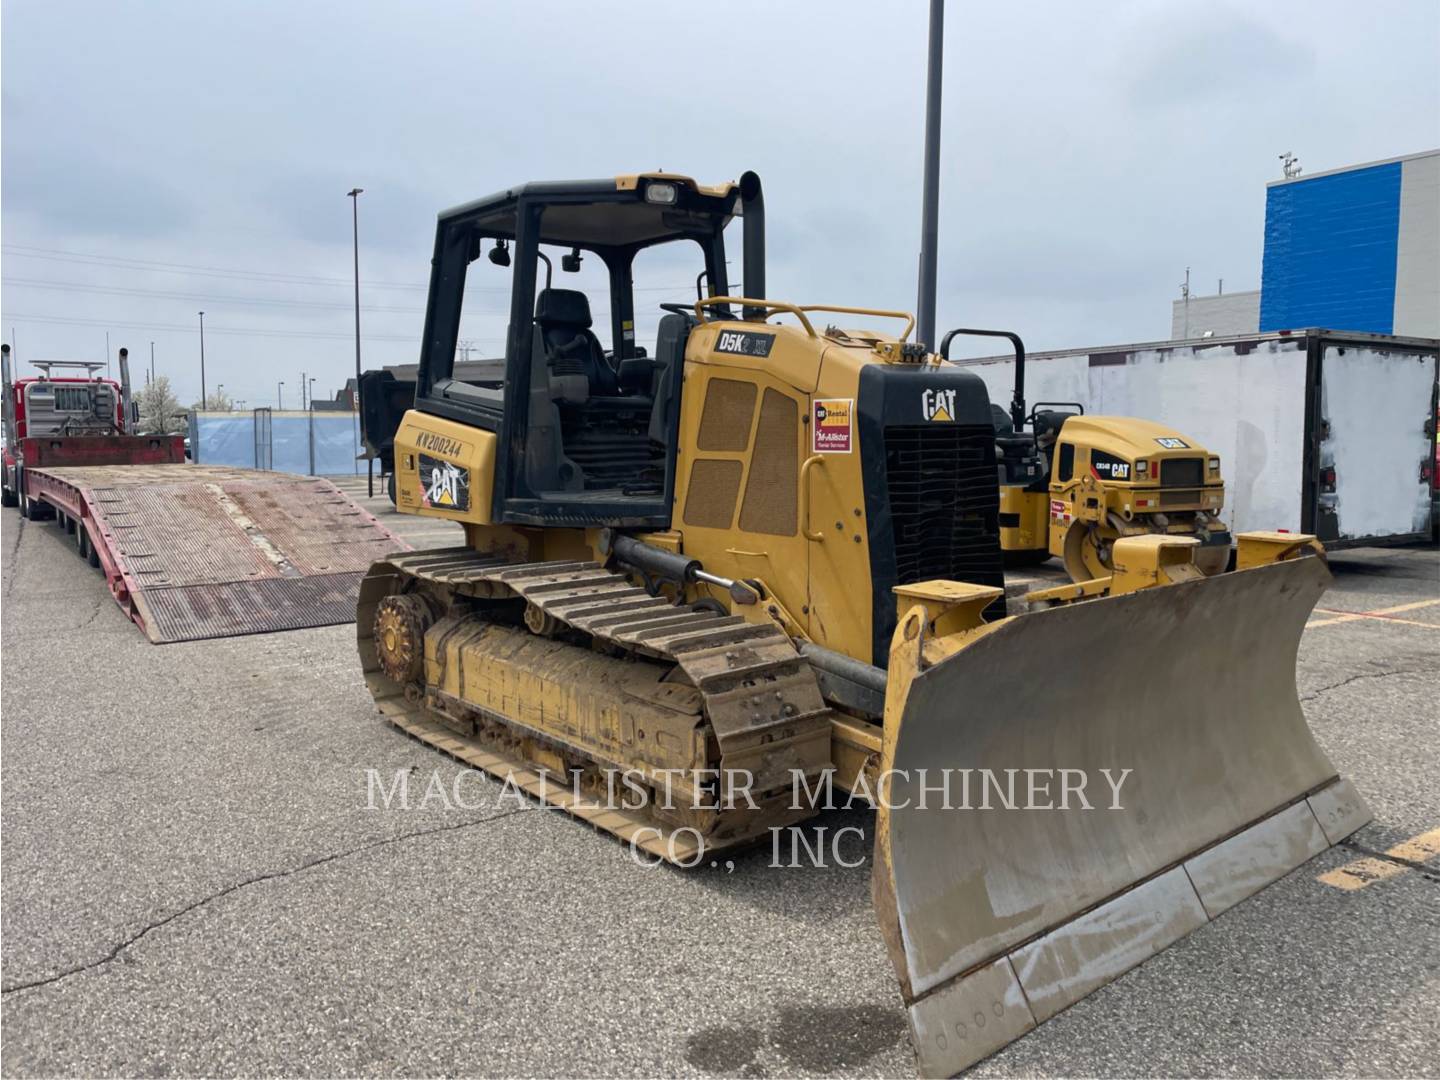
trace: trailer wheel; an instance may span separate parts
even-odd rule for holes
[[[77,529],[77,534],[84,536],[84,554],[90,566],[97,569],[101,565],[98,550],[89,534],[87,529],[82,526]]]
[[[15,508],[19,503],[17,493],[6,487],[0,486],[0,506],[8,508]]]
[[[396,485],[396,475],[393,471],[388,474],[387,483],[387,493],[392,506],[397,504]]]
[[[30,500],[23,496],[17,496],[17,502],[21,519],[27,519],[31,517],[31,509]]]

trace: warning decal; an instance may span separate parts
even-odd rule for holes
[[[816,399],[813,404],[812,453],[851,453],[852,449],[854,399]]]

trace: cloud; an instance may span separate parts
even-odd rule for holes
[[[14,324],[30,355],[94,355],[108,326],[132,324],[131,341],[155,337],[162,371],[169,357],[182,399],[198,394],[192,330],[199,307],[207,313],[207,360],[236,395],[260,403],[303,368],[336,388],[353,367],[348,189],[358,184],[366,364],[414,360],[437,211],[523,181],[604,176],[661,166],[713,182],[755,168],[766,180],[771,295],[796,301],[913,308],[916,290],[925,55],[925,6],[830,0],[740,4],[699,47],[678,48],[675,21],[560,0],[511,5],[442,0],[410,5],[355,0],[338,19],[331,7],[265,0],[127,5],[80,0],[65,4],[5,3],[1,48],[5,331]],[[951,5],[947,25],[938,315],[942,325],[1010,325],[1037,348],[1160,338],[1184,267],[1235,290],[1257,285],[1265,181],[1279,174],[1275,154],[1293,148],[1310,171],[1433,147],[1437,122],[1433,54],[1440,18],[1435,0],[1386,0],[1383,18],[1352,0],[1271,0],[1248,7],[1142,0],[1101,6],[1037,0],[1032,5]],[[138,271],[15,255],[15,245],[141,258],[210,269]],[[499,339],[504,300],[487,293],[477,338]],[[666,285],[694,277],[658,267]]]
[[[250,193],[254,213],[270,221],[270,227],[278,235],[316,245],[352,243],[351,207],[346,193],[357,185],[355,179],[338,169],[306,169],[259,177],[256,188]],[[362,193],[359,206],[361,238],[368,252],[408,253],[430,241],[442,199],[439,193],[419,191],[401,180],[360,169]]]
[[[119,239],[178,237],[193,219],[193,204],[176,186],[139,168],[75,147],[31,130],[16,137],[12,124],[6,120],[3,183],[0,193],[5,215],[26,215],[36,229]]]
[[[1299,37],[1287,37],[1241,11],[1218,5],[1205,4],[1182,7],[1170,6],[1135,27],[1131,41],[1136,45],[1129,58],[1137,65],[1126,86],[1129,101],[1140,108],[1199,104],[1211,101],[1245,99],[1308,75],[1316,65],[1314,47]]]

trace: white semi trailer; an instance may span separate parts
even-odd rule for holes
[[[1358,333],[1307,330],[1029,354],[1025,370],[1025,396],[1040,408],[1049,403],[1078,403],[1087,414],[1136,416],[1155,420],[1189,434],[1221,458],[1226,480],[1225,519],[1231,532],[1279,529],[1317,534],[1329,548],[1430,539],[1435,523],[1437,371],[1440,366],[1440,341]],[[962,361],[987,383],[992,401],[1008,401],[1014,380],[1013,356]]]

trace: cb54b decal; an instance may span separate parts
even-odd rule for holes
[[[450,510],[463,511],[470,509],[469,475],[468,470],[451,462],[422,453],[419,456],[419,474],[423,506]]]
[[[1119,481],[1126,481],[1130,479],[1130,463],[1099,450],[1093,450],[1091,457],[1091,466],[1092,474],[1100,479],[1109,479]]]
[[[813,404],[812,423],[812,453],[850,453],[853,448],[854,399],[816,399]]]

